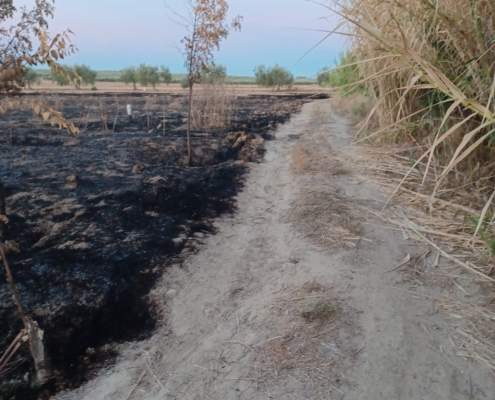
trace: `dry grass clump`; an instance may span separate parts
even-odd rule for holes
[[[335,305],[326,301],[317,301],[306,306],[306,308],[301,311],[301,315],[306,322],[318,322],[323,323],[331,320],[335,317],[337,313],[337,309]]]
[[[374,104],[368,116],[362,121],[357,140],[381,143],[381,148],[373,147],[366,169],[373,172],[381,183],[390,189],[388,205],[393,207],[385,214],[375,214],[394,225],[400,234],[421,240],[430,246],[432,253],[429,274],[445,278],[456,288],[446,301],[446,308],[453,306],[460,297],[484,298],[481,288],[487,287],[493,294],[495,242],[495,173],[495,3],[490,0],[335,0],[324,6],[340,15],[347,23],[348,29],[342,33],[353,36],[352,51],[361,76],[356,85],[366,85],[366,91]],[[453,338],[461,355],[482,361],[494,370],[493,306],[484,304],[469,308],[463,298],[455,310],[460,322]]]
[[[224,129],[229,126],[234,110],[234,101],[235,95],[232,90],[223,84],[203,84],[198,89],[193,99],[192,118],[192,128],[196,130],[205,130]]]
[[[410,148],[393,146],[367,146],[362,161],[362,166],[367,172],[371,172],[376,180],[391,193],[396,192],[385,213],[370,212],[395,227],[400,235],[418,240],[429,245],[430,251],[415,256],[408,254],[405,258],[394,270],[400,270],[412,276],[415,280],[426,281],[446,289],[441,298],[436,301],[439,307],[455,323],[449,333],[450,340],[456,349],[456,354],[470,360],[477,360],[495,372],[495,337],[493,333],[493,324],[495,320],[495,302],[493,298],[493,290],[495,266],[489,244],[490,238],[485,230],[480,236],[475,236],[478,212],[474,207],[479,204],[478,193],[473,191],[472,204],[466,203],[466,198],[461,191],[451,190],[450,201],[436,197],[432,203],[430,195],[425,194],[435,183],[427,179],[423,188],[424,192],[416,191],[422,179],[421,169],[416,169],[404,181],[403,177],[410,167]],[[398,191],[396,185],[403,181]]]
[[[492,238],[486,226],[479,236],[475,235],[479,213],[476,209],[480,199],[474,192],[467,202],[462,190],[449,190],[449,201],[438,197],[432,199],[428,192],[434,186],[434,181],[428,180],[421,186],[422,177],[421,169],[416,169],[404,179],[404,175],[408,172],[411,161],[410,148],[393,146],[383,146],[379,148],[371,146],[365,149],[362,168],[373,175],[376,180],[384,187],[388,189],[390,212],[387,213],[387,222],[391,223],[412,237],[417,238],[429,244],[437,252],[441,252],[443,258],[451,258],[455,265],[462,267],[478,280],[485,282],[495,282],[491,275],[494,272],[492,254],[490,247]]]
[[[348,173],[343,164],[334,154],[326,151],[319,151],[312,146],[309,146],[299,143],[293,147],[291,158],[292,162],[290,167],[295,174],[328,173],[334,176],[343,175]]]
[[[362,225],[351,208],[348,201],[344,198],[335,193],[313,191],[301,193],[297,200],[293,202],[288,218],[289,222],[293,223],[304,236],[313,242],[325,248],[355,248],[361,237]]]
[[[326,399],[339,393],[338,387],[346,380],[341,372],[354,363],[358,352],[357,343],[350,339],[356,335],[357,331],[355,312],[336,296],[332,288],[310,280],[301,286],[281,291],[280,295],[271,308],[274,324],[278,330],[276,336],[267,340],[261,346],[256,365],[265,377],[283,382],[287,385],[298,381],[297,388],[303,382],[305,389],[305,395],[315,399]],[[329,386],[334,388],[329,390]]]
[[[343,162],[331,147],[325,137],[319,135],[308,140],[298,141],[293,147],[291,154],[291,171],[297,176],[304,180],[309,179],[306,184],[309,189],[301,190],[292,204],[288,216],[288,221],[293,224],[302,235],[314,243],[325,248],[354,248],[361,238],[361,225],[345,197],[338,194],[331,181],[338,177],[349,173]],[[327,191],[320,190],[316,191],[310,189],[313,185],[313,179],[318,186],[322,185],[328,189]],[[321,118],[316,114],[313,118]]]
[[[433,198],[449,200],[453,193],[447,189],[460,188],[467,192],[478,192],[481,202],[475,208],[480,216],[476,230],[477,234],[486,229],[493,229],[495,210],[491,203],[494,198],[493,179],[495,132],[495,2],[487,0],[350,0],[334,2],[326,7],[341,15],[349,24],[350,28],[346,33],[353,36],[353,51],[363,79],[355,84],[366,84],[368,92],[375,103],[360,132],[362,138],[391,140],[416,145],[414,160],[405,174],[415,173],[417,166],[423,163],[421,184],[430,179],[433,183],[429,195]],[[373,132],[366,132],[374,121],[379,127]]]
[[[495,334],[493,331],[493,324],[495,320],[495,307],[493,303],[489,305],[483,304],[475,304],[467,306],[465,304],[452,302],[451,299],[446,299],[440,302],[440,308],[447,313],[458,326],[451,338],[457,349],[457,355],[469,359],[473,359],[483,364],[491,370],[495,372]]]

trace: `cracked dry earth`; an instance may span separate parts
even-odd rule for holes
[[[351,144],[351,133],[346,121],[333,114],[328,100],[308,103],[291,121],[278,129],[275,140],[268,143],[265,162],[252,165],[245,187],[238,197],[238,212],[216,221],[216,234],[204,237],[199,250],[168,270],[151,294],[162,313],[160,326],[148,341],[124,345],[115,365],[99,373],[92,381],[76,391],[59,394],[57,400],[206,399],[274,399],[429,400],[495,399],[495,382],[487,371],[456,356],[445,332],[448,328],[429,300],[436,288],[412,288],[394,268],[406,255],[425,251],[381,223],[364,210],[381,210],[386,196],[357,169],[354,159],[359,150]]]

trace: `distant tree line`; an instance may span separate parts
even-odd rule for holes
[[[200,83],[209,84],[222,84],[226,82],[227,76],[227,70],[225,66],[216,64],[212,64],[203,68],[203,70],[200,76]]]
[[[43,78],[49,78],[61,86],[66,86],[72,84],[79,88],[83,85],[89,85],[94,86],[96,81],[97,73],[89,67],[85,65],[76,65],[72,66],[61,66],[55,71],[50,71],[49,75],[46,74],[32,68],[25,68],[23,76],[23,84],[31,89],[34,84],[39,84]]]
[[[227,71],[226,66],[214,64],[210,64],[212,65],[205,66],[200,73],[196,83],[202,84],[219,85],[224,84],[227,80]],[[186,75],[181,81],[182,88],[187,88],[189,85],[189,83]]]
[[[121,71],[120,76],[120,81],[130,85],[132,84],[134,89],[136,90],[138,84],[144,87],[151,86],[154,88],[160,83],[171,84],[173,77],[168,67],[161,66],[160,68],[144,64],[142,64],[138,67],[129,67]]]
[[[268,68],[264,66],[259,66],[255,69],[255,73],[256,83],[261,86],[270,87],[279,90],[283,87],[287,87],[289,88],[293,85],[294,81],[294,76],[286,69],[278,65],[273,66],[275,67]]]
[[[24,86],[31,88],[35,84],[39,84],[43,78],[52,80],[61,86],[67,86],[71,84],[75,85],[76,88],[80,88],[83,85],[89,85],[94,87],[98,73],[86,65],[75,65],[73,66],[60,66],[55,71],[51,71],[47,74],[46,72],[29,68],[24,68],[23,78],[22,78]]]
[[[152,86],[154,88],[161,83],[168,84],[172,82],[173,78],[172,74],[168,68],[163,66],[158,67],[142,64],[137,67],[129,67],[122,70],[118,73],[117,80],[132,85],[136,90],[138,84],[144,87]],[[84,85],[90,85],[94,90],[98,73],[86,65],[76,65],[72,66],[66,66],[58,73],[52,73],[49,78],[61,86],[65,86],[73,84],[78,88]],[[41,80],[41,75],[33,69],[27,70],[24,77],[25,85],[29,87]]]
[[[145,64],[137,66],[131,66],[115,73],[111,72],[107,77],[104,70],[97,80],[119,81],[132,86],[136,91],[138,86],[155,88],[160,84],[169,84],[175,81],[181,83],[183,87],[188,87],[187,75],[181,80],[174,77],[169,68],[164,66],[158,67]],[[27,67],[24,74],[24,86],[30,88],[44,79],[50,79],[61,86],[73,85],[77,88],[90,85],[93,90],[99,74],[87,65],[74,65],[72,66],[64,66],[57,72],[52,72],[48,75],[42,71],[38,71]],[[278,65],[267,67],[262,65],[255,68],[255,84],[279,90],[284,87],[290,88],[295,82],[293,74],[286,69]],[[228,74],[225,66],[213,63],[203,67],[196,83],[220,85],[227,82]],[[328,71],[322,71],[318,77],[319,85],[328,85],[330,80]]]
[[[135,91],[138,85],[145,87],[150,86],[154,88],[160,83],[169,84],[173,82],[173,76],[168,67],[161,66],[160,68],[143,64],[138,67],[130,67],[126,68],[120,72],[119,80],[133,87]],[[213,64],[204,68],[199,79],[198,83],[211,84],[224,84],[227,78],[227,71],[225,66]],[[180,82],[183,87],[188,87],[187,77],[184,77]]]

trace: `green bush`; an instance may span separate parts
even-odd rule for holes
[[[73,68],[69,67],[64,67],[59,70],[51,72],[51,78],[57,85],[62,86],[66,86],[70,84],[71,82],[70,76],[74,76],[74,72]]]
[[[227,78],[227,71],[225,66],[212,64],[204,69],[201,75],[201,83],[216,84],[221,84],[225,82]]]
[[[271,87],[280,90],[284,86],[291,87],[294,82],[294,78],[292,74],[287,70],[280,66],[276,65],[271,68],[267,68],[264,66],[259,66],[255,69],[255,73],[256,83],[261,86]]]
[[[154,88],[160,81],[160,75],[158,67],[149,66],[142,63],[137,70],[137,77],[138,81],[142,86],[146,87],[150,85]]]
[[[89,66],[85,65],[76,65],[73,67],[73,71],[79,76],[80,80],[81,83],[85,85],[90,85],[94,86],[96,79],[97,75],[96,71],[92,70]]]
[[[187,78],[187,76],[185,76],[181,79],[180,83],[182,88],[185,89],[189,87],[189,82]]]
[[[169,84],[172,82],[172,75],[169,69],[169,68],[162,66],[161,65],[159,75],[161,79],[163,82],[164,83],[168,85]]]
[[[364,85],[356,83],[361,80],[358,66],[354,65],[348,66],[347,65],[356,63],[356,58],[350,53],[346,53],[341,56],[335,69],[325,69],[320,72],[317,77],[317,81],[320,86],[327,86],[335,88],[342,88],[344,94],[349,94],[365,90]]]
[[[120,80],[125,83],[128,84],[132,84],[135,91],[138,80],[138,76],[136,68],[132,67],[129,67],[121,71],[120,76]]]
[[[66,86],[72,83],[74,84],[76,88],[80,88],[81,84],[94,86],[96,81],[97,73],[89,67],[85,65],[76,65],[74,66],[67,66],[63,67],[60,71],[56,72],[52,72],[51,79],[61,86]]]
[[[41,77],[39,73],[37,71],[32,68],[26,68],[25,72],[24,73],[23,79],[28,88],[31,88],[33,84],[37,84],[41,81]]]

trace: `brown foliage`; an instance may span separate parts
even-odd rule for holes
[[[0,3],[0,96],[0,115],[14,108],[27,107],[31,108],[35,114],[51,124],[66,129],[74,134],[78,133],[77,128],[71,123],[66,121],[60,113],[40,103],[31,103],[18,98],[12,100],[10,96],[20,91],[24,86],[24,76],[27,68],[45,64],[55,73],[65,73],[63,68],[57,63],[62,59],[76,50],[70,42],[70,30],[51,37],[47,32],[49,19],[53,17],[53,0],[38,0],[32,9],[15,7],[13,0],[5,0]]]
[[[202,71],[208,68],[213,62],[213,52],[219,49],[221,41],[228,37],[230,29],[240,30],[241,26],[241,17],[236,17],[229,26],[226,21],[229,6],[226,0],[195,0],[192,9],[193,20],[191,24],[191,30],[189,34],[183,38],[183,44],[185,48],[186,56],[186,65],[188,72],[188,80],[189,84],[199,82]]]

